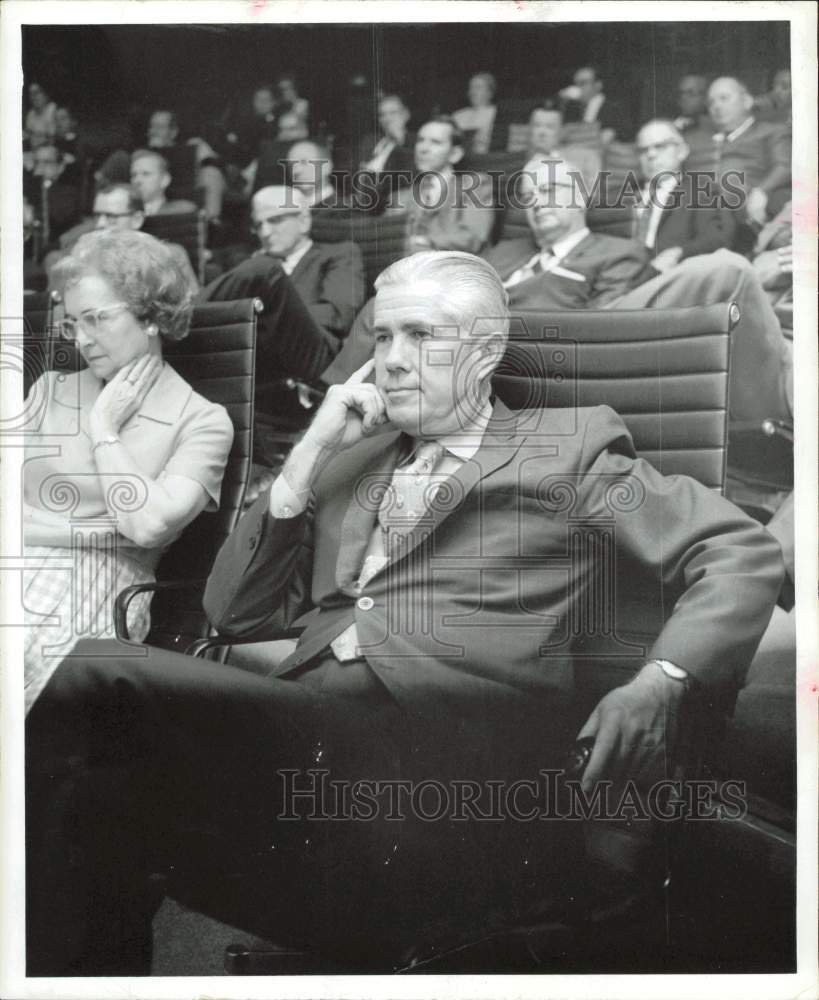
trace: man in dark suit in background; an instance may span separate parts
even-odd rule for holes
[[[306,629],[294,653],[266,677],[156,649],[128,656],[117,645],[85,642],[58,668],[27,719],[28,975],[109,975],[145,971],[152,896],[166,884],[146,876],[160,869],[197,882],[215,914],[231,909],[230,873],[249,859],[258,867],[243,891],[258,895],[258,915],[272,930],[345,951],[345,934],[362,919],[368,959],[386,961],[379,939],[448,912],[482,915],[508,893],[518,902],[531,884],[539,896],[568,891],[583,871],[580,823],[537,824],[550,849],[537,855],[511,848],[527,824],[504,824],[502,851],[489,824],[469,812],[461,824],[363,822],[284,823],[281,770],[320,765],[352,791],[355,780],[397,776],[402,782],[513,779],[561,761],[574,729],[567,641],[570,614],[590,599],[597,580],[598,548],[581,546],[568,578],[564,569],[570,525],[597,525],[613,488],[640,496],[640,503],[617,506],[616,550],[637,560],[680,598],[633,681],[604,695],[579,732],[595,740],[583,782],[589,792],[600,778],[649,784],[665,775],[680,712],[695,686],[711,691],[740,681],[770,616],[783,577],[779,546],[761,526],[688,477],[665,478],[635,454],[629,431],[609,407],[511,412],[491,395],[490,377],[504,352],[509,323],[505,293],[494,270],[471,254],[426,252],[397,262],[377,280],[375,359],[330,393],[270,491],[261,496],[219,553],[204,599],[210,618],[227,634],[251,634],[300,615]],[[570,486],[574,502],[550,504],[552,482]],[[374,837],[391,826],[388,867]],[[326,838],[317,860],[306,845],[321,827]]]
[[[658,273],[663,273],[686,258],[711,252],[731,245],[734,229],[734,218],[732,213],[720,207],[718,190],[703,177],[686,174],[683,169],[689,148],[682,135],[670,121],[658,119],[646,123],[639,131],[637,138],[642,186],[638,197],[608,187],[603,207],[596,205],[588,211],[589,224],[595,230],[611,226],[616,227],[619,235],[630,237],[645,246],[650,256],[650,267]]]

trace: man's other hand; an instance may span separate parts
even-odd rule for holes
[[[589,737],[594,739],[594,747],[582,780],[582,790],[588,795],[597,781],[607,779],[619,785],[629,780],[644,786],[666,777],[668,760],[675,747],[680,703],[685,690],[683,684],[666,676],[656,662],[646,665],[629,684],[615,689],[602,698],[578,734],[578,739]]]

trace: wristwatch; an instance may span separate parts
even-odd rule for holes
[[[655,659],[648,662],[657,664],[665,675],[676,682],[682,684],[685,692],[689,692],[694,689],[697,683],[695,679],[685,670],[672,662],[664,659]]]

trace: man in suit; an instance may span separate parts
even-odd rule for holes
[[[707,99],[708,83],[706,77],[699,74],[686,74],[680,78],[677,87],[677,113],[673,120],[674,125],[687,141],[689,132],[698,135],[710,136],[712,131],[711,124],[707,111]]]
[[[281,787],[281,773],[319,765],[350,789],[354,778],[394,776],[403,781],[523,777],[527,766],[549,767],[573,731],[567,619],[591,594],[598,562],[595,548],[580,547],[567,577],[565,562],[570,528],[594,531],[615,487],[640,500],[617,504],[616,547],[651,569],[679,598],[644,666],[630,683],[606,693],[579,731],[595,741],[582,783],[589,792],[601,778],[650,782],[663,775],[681,711],[695,687],[708,693],[740,681],[771,613],[783,576],[779,546],[763,529],[722,498],[683,476],[666,479],[637,457],[625,425],[608,407],[511,412],[490,394],[490,377],[505,349],[508,326],[506,295],[492,267],[469,254],[431,252],[400,260],[376,283],[376,356],[344,385],[332,389],[270,491],[261,496],[219,553],[204,599],[209,614],[222,632],[259,635],[269,625],[299,618],[306,628],[294,653],[265,677],[163,651],[82,643],[55,673],[28,718],[28,974],[114,974],[144,969],[147,918],[164,881],[144,877],[157,869],[200,878],[200,906],[224,916],[241,900],[219,873],[222,851],[254,859],[257,877],[242,890],[262,900],[262,920],[279,913],[281,927],[309,940],[336,942],[365,914],[367,952],[378,956],[378,934],[398,928],[409,910],[472,905],[482,914],[508,890],[516,894],[534,874],[540,896],[564,882],[569,856],[582,869],[579,823],[537,824],[550,846],[539,859],[509,850],[526,825],[508,824],[502,850],[490,850],[493,826],[468,813],[457,829],[420,823],[338,822],[311,827],[307,840],[323,834],[322,866],[311,868],[304,823]],[[390,828],[389,867],[377,849],[377,831]],[[379,885],[402,893],[382,911]]]
[[[415,144],[414,157],[416,175],[411,187],[398,192],[386,210],[407,212],[405,252],[408,254],[427,249],[445,250],[450,249],[476,253],[487,243],[494,222],[495,214],[490,178],[486,175],[468,171],[460,174],[455,169],[465,155],[464,137],[450,116],[437,116],[424,124],[419,130]]]
[[[792,350],[751,262],[725,249],[689,257],[660,274],[648,266],[648,250],[636,241],[591,232],[586,225],[586,194],[578,170],[568,163],[537,159],[528,163],[521,176],[521,198],[526,207],[531,237],[503,241],[485,253],[509,292],[511,309],[544,311],[570,309],[656,309],[737,302],[741,316],[732,338],[731,391],[731,418],[758,424],[768,418],[791,421],[793,409]],[[372,354],[374,341],[372,299],[357,316],[343,349],[320,378],[327,384],[342,382]]]
[[[720,77],[712,83],[708,93],[708,107],[715,130],[711,152],[721,181],[743,191],[745,196],[744,215],[749,223],[757,229],[778,212],[790,197],[791,163],[791,133],[786,125],[756,119],[753,113],[754,98],[741,81],[731,77]]]
[[[560,96],[566,103],[566,121],[579,121],[590,124],[599,123],[601,141],[605,145],[624,135],[630,134],[623,107],[604,92],[604,83],[597,68],[591,65],[579,67],[574,73],[572,85],[560,91]]]
[[[189,213],[196,211],[197,206],[194,202],[184,199],[167,199],[167,191],[172,182],[168,162],[162,154],[154,150],[143,149],[135,151],[131,157],[130,180],[135,191],[142,201],[145,216]]]
[[[408,129],[411,112],[400,95],[387,93],[380,98],[378,106],[378,120],[381,135],[366,135],[360,147],[359,173],[365,176],[357,183],[357,190],[364,184],[367,198],[366,209],[380,211],[390,202],[393,192],[406,187],[411,183],[414,172],[414,154],[415,136]],[[367,183],[364,177],[372,183]]]
[[[642,186],[632,205],[631,193],[608,191],[603,207],[590,207],[588,218],[592,230],[614,225],[622,235],[628,235],[645,246],[650,256],[650,266],[656,273],[663,273],[684,259],[730,246],[733,238],[734,220],[732,214],[720,207],[719,191],[701,183],[702,178],[684,173],[683,167],[690,150],[682,135],[671,121],[659,119],[646,122],[637,135]]]

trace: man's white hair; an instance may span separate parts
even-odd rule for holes
[[[309,212],[309,201],[300,189],[283,185],[270,185],[256,191],[252,198],[252,204],[256,204],[258,201],[267,200],[273,201],[281,207],[295,207]]]
[[[392,264],[379,275],[374,284],[377,293],[383,288],[418,281],[434,281],[442,287],[444,300],[464,320],[461,335],[482,336],[501,334],[504,340],[508,338],[509,322],[508,295],[496,270],[483,259],[472,254],[458,251],[426,251],[413,254]]]

